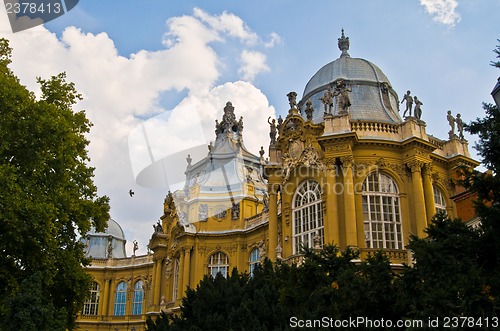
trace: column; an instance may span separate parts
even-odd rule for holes
[[[190,286],[189,282],[190,278],[190,255],[191,247],[187,247],[184,251],[184,255],[183,274],[183,285],[184,287],[188,287]],[[184,294],[185,290],[183,287],[182,289],[180,289]]]
[[[336,177],[337,173],[336,168],[333,163],[327,170],[326,178],[327,182],[326,189],[326,221],[325,227],[326,233],[325,244],[332,242],[338,246],[340,245],[340,240],[339,231],[340,231],[338,215],[338,211]]]
[[[425,203],[427,219],[429,223],[436,212],[435,208],[434,193],[432,183],[432,163],[426,163],[423,168],[424,172],[423,173],[423,184]]]
[[[178,300],[176,299],[178,298],[182,298],[182,297],[184,294],[184,270],[185,258],[185,254],[181,253],[179,255],[180,261],[179,270],[178,285],[177,283],[178,289],[177,294],[177,298],[174,298],[173,297],[173,301]]]
[[[421,169],[422,163],[415,160],[408,163],[412,173],[412,188],[413,190],[415,222],[417,232],[416,234],[421,238],[425,236],[424,230],[427,225],[426,213],[424,193],[423,185],[422,180]]]
[[[346,241],[346,246],[353,246],[358,247],[357,234],[357,223],[355,205],[355,196],[353,178],[353,157],[349,155],[341,157],[344,181],[344,209],[345,217]]]
[[[109,300],[109,289],[110,285],[109,284],[110,280],[108,279],[104,279],[103,285],[104,285],[103,297],[101,299],[99,305],[99,311],[98,315],[100,315],[107,316],[108,312]]]
[[[160,302],[161,290],[161,282],[162,274],[163,262],[163,258],[157,256],[156,261],[156,270],[154,284],[155,284],[154,289],[154,293],[153,295],[154,299],[153,304],[155,308],[159,307]]]
[[[155,258],[153,258],[154,263],[153,266],[152,276],[151,285],[151,292],[150,305],[154,306],[155,302],[154,303],[155,298],[156,288],[156,278],[157,262]]]
[[[277,190],[278,184],[269,184],[268,188],[269,194],[269,203],[268,207],[269,211],[269,228],[268,226],[269,237],[268,258],[275,263],[276,259],[276,248],[278,244],[278,231],[277,208]]]

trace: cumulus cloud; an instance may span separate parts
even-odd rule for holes
[[[238,69],[238,73],[242,76],[242,79],[249,81],[253,81],[258,74],[262,72],[270,71],[269,67],[266,63],[266,57],[263,53],[256,51],[243,50],[240,57],[241,63],[241,67]]]
[[[254,45],[258,42],[258,38],[257,34],[252,31],[244,22],[241,18],[231,13],[225,11],[220,15],[216,16],[210,15],[204,11],[198,8],[194,8],[194,16],[199,19],[203,22],[207,23],[213,30],[219,33],[226,34],[229,36],[238,38],[243,42],[249,45]]]
[[[268,41],[264,43],[264,47],[269,48],[276,47],[274,46],[281,45],[283,42],[281,36],[274,32],[272,32],[269,36],[269,41]]]
[[[136,238],[140,243],[140,253],[144,252],[151,233],[151,226],[161,214],[164,191],[152,191],[137,186],[135,175],[154,161],[169,153],[182,153],[183,149],[195,145],[203,145],[214,139],[214,121],[221,118],[226,101],[232,101],[236,115],[244,117],[244,139],[249,150],[255,154],[268,139],[266,119],[276,114],[264,94],[250,83],[239,81],[216,85],[220,81],[224,81],[221,69],[237,71],[223,63],[225,48],[215,51],[213,44],[231,38],[243,41],[237,48],[242,55],[240,71],[246,81],[250,81],[258,74],[269,70],[264,54],[247,49],[261,40],[237,15],[225,12],[219,15],[210,15],[197,8],[192,14],[168,19],[166,32],[162,41],[166,48],[155,51],[142,50],[127,57],[120,55],[113,40],[105,33],[87,33],[76,27],[67,27],[59,38],[42,26],[12,34],[6,13],[0,14],[0,36],[9,39],[13,52],[11,69],[29,89],[39,94],[36,77],[46,78],[64,71],[84,98],[75,108],[85,110],[94,125],[89,136],[91,165],[95,167],[95,181],[101,193],[111,197],[111,216],[123,226],[129,242]],[[184,91],[186,98],[170,110],[162,108],[162,93]],[[131,199],[126,193],[132,186],[137,194]],[[146,144],[144,132],[148,133],[150,150]]]
[[[438,22],[449,26],[453,26],[460,21],[460,15],[456,11],[458,4],[456,0],[420,0],[420,4],[424,6],[427,12],[432,16],[434,20]]]

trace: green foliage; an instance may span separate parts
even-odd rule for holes
[[[496,49],[492,50],[496,53],[497,56],[495,57],[500,58],[500,45],[498,45],[497,44]],[[495,67],[500,68],[500,61],[493,61],[492,60],[491,65]],[[498,42],[500,42],[500,39],[497,39]]]
[[[87,233],[92,223],[100,230],[104,229],[109,214],[108,197],[97,197],[97,190],[93,182],[93,169],[86,164],[89,160],[86,148],[89,142],[85,137],[91,126],[83,111],[73,112],[72,107],[79,97],[73,84],[65,82],[65,74],[60,74],[47,80],[39,79],[43,95],[39,101],[23,86],[7,66],[10,62],[10,49],[6,40],[0,39],[0,247],[0,325],[7,325],[6,320],[12,321],[18,311],[14,309],[16,302],[23,302],[32,296],[32,309],[54,309],[55,314],[42,314],[48,322],[41,322],[37,314],[29,314],[37,330],[53,330],[51,316],[61,316],[64,310],[63,327],[72,328],[77,313],[81,308],[90,285],[90,278],[83,269],[88,261],[84,258],[83,245],[77,241],[78,236]],[[28,279],[36,283],[36,298],[27,283]],[[37,275],[36,282],[32,278]]]
[[[490,279],[484,271],[481,260],[479,256],[481,232],[468,226],[458,219],[452,220],[442,213],[434,217],[430,226],[426,229],[427,237],[423,238],[412,237],[408,246],[413,253],[415,263],[413,267],[407,267],[404,271],[400,280],[401,291],[407,292],[405,296],[401,298],[407,307],[407,316],[411,318],[418,318],[454,316],[494,316],[494,303],[489,295]]]

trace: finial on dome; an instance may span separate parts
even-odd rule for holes
[[[342,52],[341,57],[346,56],[350,56],[348,52],[350,43],[349,42],[349,37],[345,37],[344,33],[344,29],[342,28],[341,38],[338,38],[338,46],[339,48]]]

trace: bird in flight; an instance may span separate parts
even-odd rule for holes
[[[133,189],[130,189],[129,192],[130,197],[134,197],[132,196],[136,193],[131,190]]]

